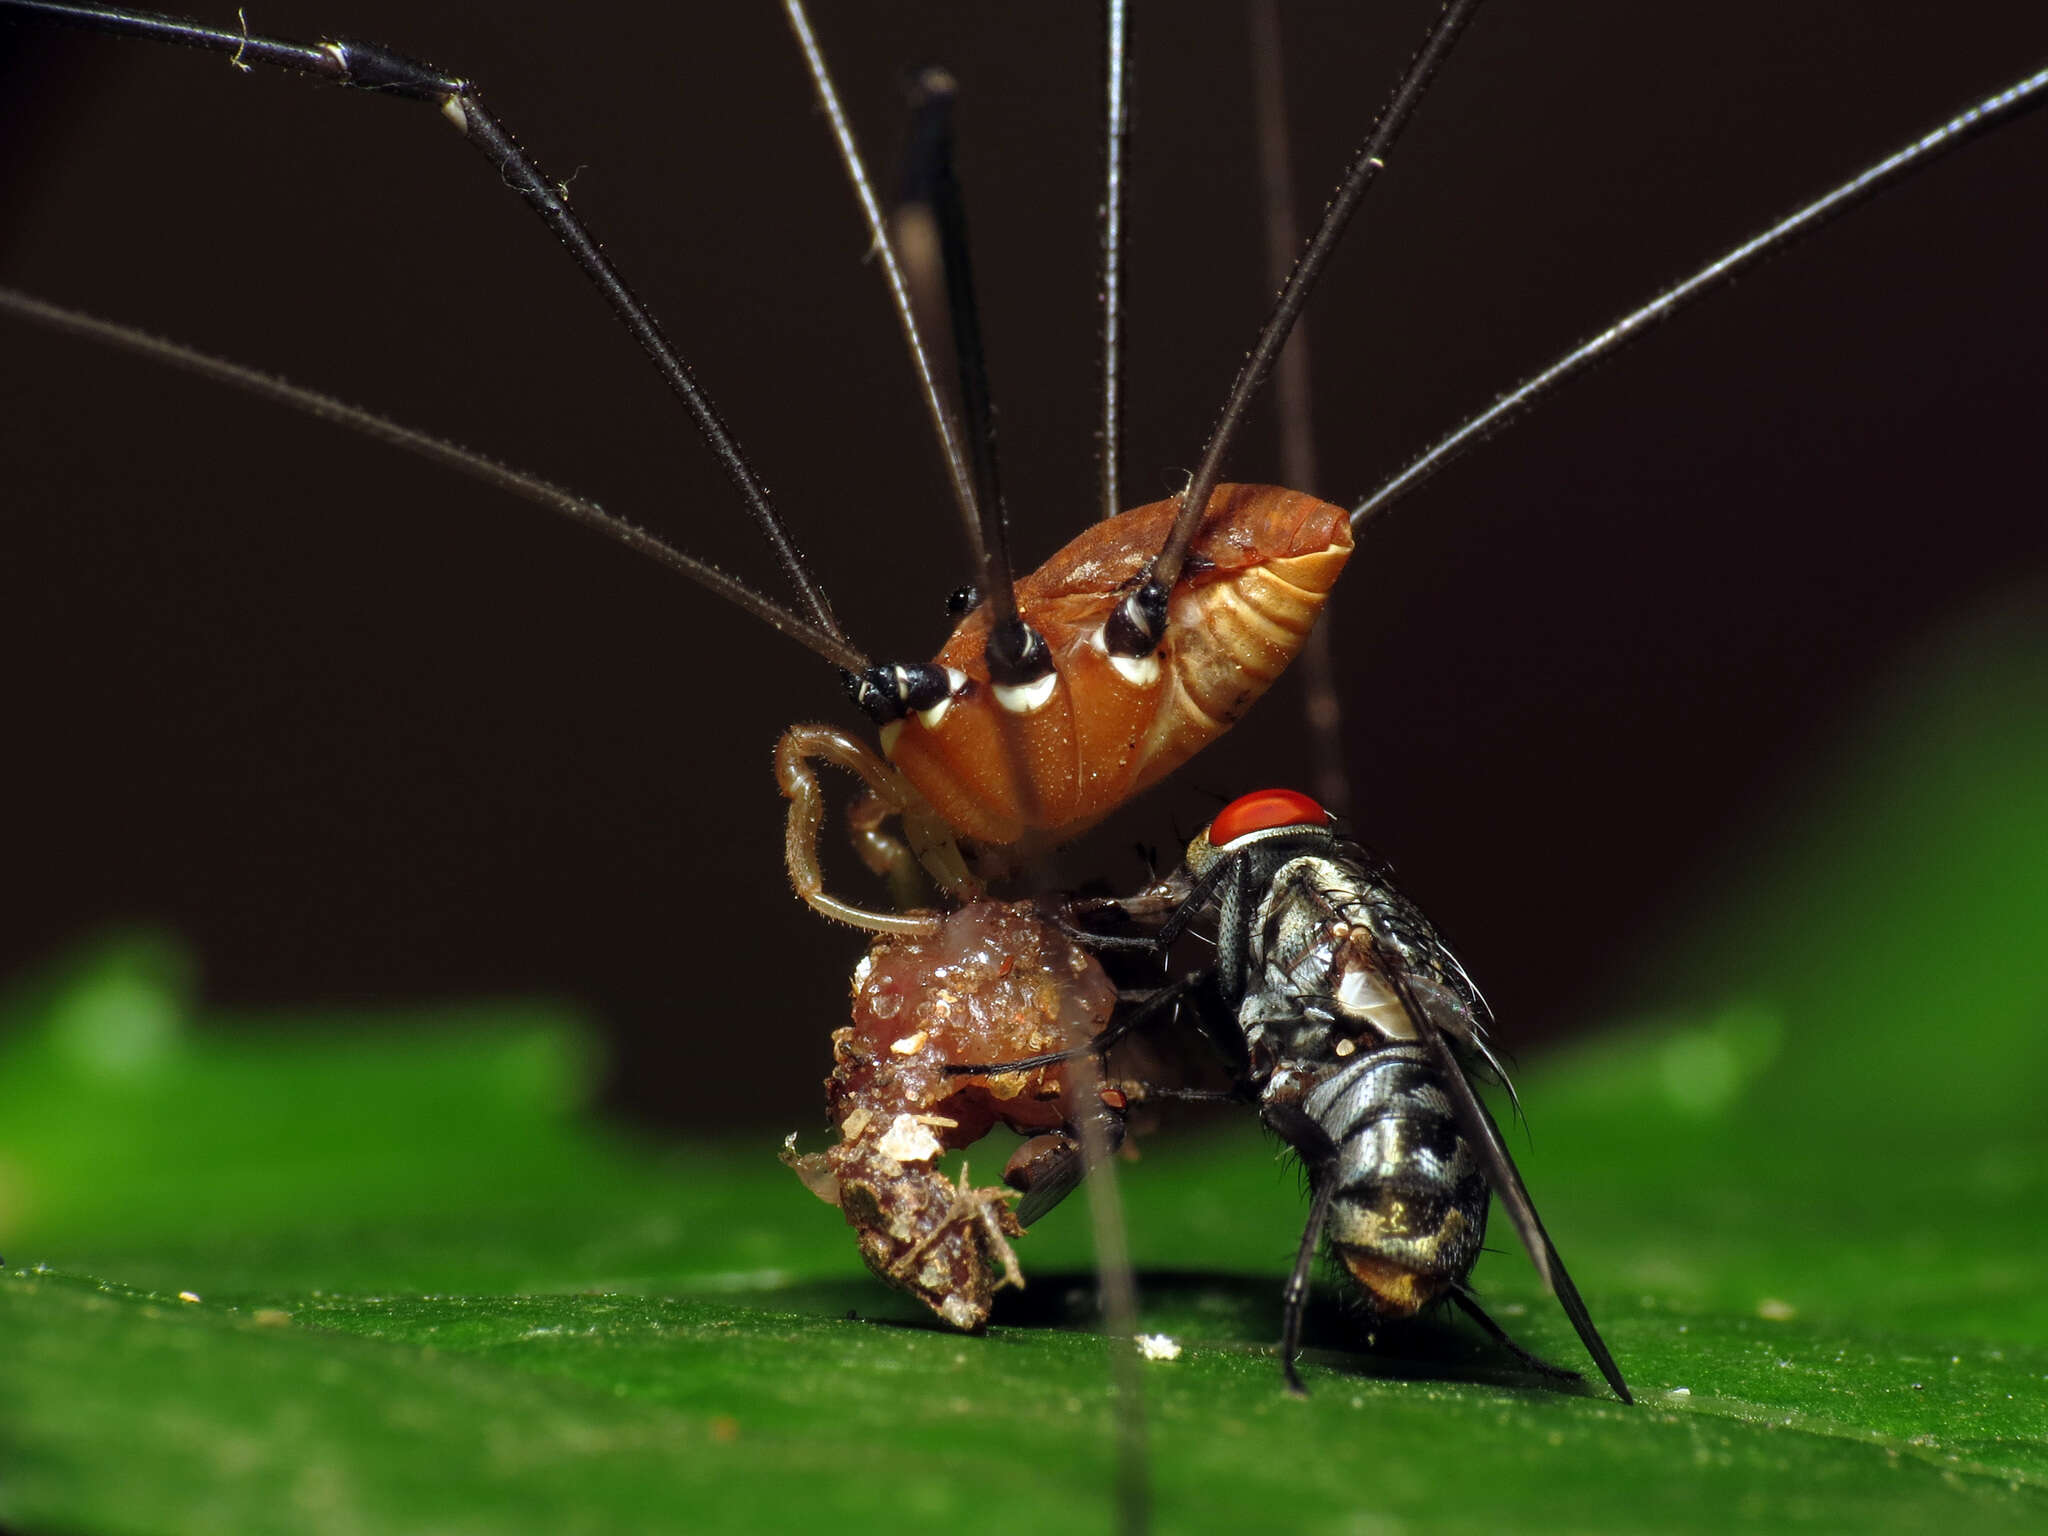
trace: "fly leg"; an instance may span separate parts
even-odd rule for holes
[[[1268,1106],[1261,1118],[1299,1155],[1309,1174],[1312,1195],[1309,1215],[1290,1275],[1283,1292],[1283,1330],[1280,1355],[1287,1389],[1296,1396],[1308,1396],[1296,1366],[1309,1296],[1312,1268],[1337,1190],[1337,1147],[1321,1126],[1293,1106]]]
[[[1018,1148],[1005,1168],[1004,1182],[1024,1196],[1013,1214],[1027,1229],[1079,1187],[1092,1164],[1087,1149],[1092,1137],[1104,1155],[1113,1154],[1122,1146],[1125,1132],[1124,1110],[1131,1096],[1123,1085],[1102,1078],[1099,1067],[1092,1073],[1094,1090],[1076,1095],[1080,1105],[1068,1122],[1057,1130],[1033,1137]],[[1144,1022],[1173,1005],[1192,983],[1189,978],[1145,994],[1135,1007],[1081,1046],[1001,1063],[948,1063],[943,1070],[950,1077],[987,1076],[1034,1071],[1086,1060],[1092,1065],[1105,1061],[1108,1049]]]
[[[1583,1381],[1581,1373],[1545,1361],[1516,1342],[1495,1319],[1486,1312],[1468,1287],[1461,1283],[1450,1288],[1448,1295],[1459,1308],[1482,1328],[1494,1342],[1507,1350],[1530,1369],[1553,1380]]]
[[[1312,1265],[1328,1218],[1336,1187],[1333,1168],[1325,1167],[1312,1175],[1313,1195],[1310,1211],[1293,1268],[1283,1292],[1283,1331],[1281,1343],[1281,1356],[1284,1378],[1289,1391],[1296,1396],[1307,1396],[1308,1392],[1299,1375],[1296,1364],[1309,1294]]]

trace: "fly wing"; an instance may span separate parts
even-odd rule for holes
[[[1088,1171],[1084,1149],[1077,1138],[1055,1148],[1049,1148],[1031,1161],[1029,1184],[1015,1208],[1016,1219],[1026,1228],[1031,1227],[1081,1185]]]
[[[1476,1061],[1488,1077],[1505,1091],[1518,1118],[1522,1108],[1510,1074],[1491,1046],[1487,1031],[1493,1019],[1484,1001],[1470,985],[1454,955],[1439,946],[1433,954],[1453,969],[1442,982],[1409,971],[1405,979],[1428,1024],[1449,1039],[1461,1062]],[[1466,981],[1461,987],[1450,977]]]
[[[1448,1036],[1461,1064],[1477,1063],[1492,1080],[1504,1088],[1518,1117],[1522,1110],[1511,1078],[1488,1039],[1494,1021],[1489,1005],[1468,972],[1419,909],[1393,886],[1383,871],[1374,871],[1367,904],[1368,928],[1377,965],[1398,972],[1408,991],[1399,992],[1404,1010]]]
[[[1478,1096],[1452,1042],[1460,1013],[1452,1013],[1448,1021],[1440,1017],[1456,993],[1411,972],[1388,944],[1376,943],[1382,966],[1415,1027],[1418,1036],[1435,1059],[1459,1127],[1478,1154],[1494,1192],[1512,1222],[1540,1277],[1559,1303],[1609,1386],[1625,1404],[1635,1401],[1547,1233],[1491,1115]],[[1483,1034],[1458,1037],[1492,1060],[1483,1043]],[[1438,1007],[1425,1006],[1425,993]]]

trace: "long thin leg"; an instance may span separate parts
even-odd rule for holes
[[[784,10],[866,225],[879,270],[883,276],[918,379],[919,388],[940,445],[960,515],[976,553],[977,566],[983,565],[983,525],[967,455],[962,445],[960,427],[939,384],[899,260],[870,177],[802,0],[784,0]]]
[[[975,574],[997,615],[1014,615],[1012,576],[1006,548],[1006,517],[986,352],[970,255],[965,202],[956,168],[953,112],[959,88],[948,71],[931,67],[920,74],[913,91],[912,117],[901,198],[891,221],[895,231],[909,237],[900,240],[907,289],[932,346],[949,351],[955,367],[946,405],[956,419],[969,460],[989,563]]]
[[[408,452],[568,518],[685,577],[844,670],[858,673],[870,666],[867,657],[839,636],[820,628],[715,567],[686,554],[636,524],[564,488],[433,435],[412,429],[323,393],[129,327],[56,305],[10,288],[0,287],[0,312],[176,368]],[[305,473],[324,472],[324,465],[308,460]]]
[[[1250,402],[1265,381],[1295,321],[1359,205],[1480,0],[1449,0],[1351,163],[1318,228],[1311,237],[1235,381],[1187,489],[1174,526],[1142,583],[1116,608],[1106,634],[1112,654],[1150,655],[1164,637],[1167,597],[1178,579],[1189,547],[1220,476],[1223,458],[1245,417]]]
[[[1112,1081],[1109,1086],[1123,1093],[1129,1104],[1154,1103],[1178,1103],[1212,1105],[1242,1105],[1245,1101],[1244,1092],[1232,1089],[1204,1089],[1126,1081]]]
[[[1313,1174],[1314,1193],[1309,1215],[1293,1267],[1283,1293],[1283,1332],[1281,1346],[1283,1374],[1289,1391],[1298,1396],[1309,1395],[1296,1367],[1309,1292],[1312,1267],[1333,1200],[1336,1182],[1333,1169],[1325,1166]]]
[[[951,152],[944,110],[949,97],[931,98],[940,112],[935,212],[950,319],[961,360],[961,402],[968,416],[964,423],[938,379],[918,318],[917,307],[874,187],[802,0],[783,0],[783,6],[867,228],[876,262],[885,279],[943,455],[990,619],[983,653],[996,688],[1026,688],[1050,677],[1055,667],[1045,640],[1019,618],[1000,502],[989,498],[997,494],[993,431],[972,286],[966,258],[964,206],[950,166]],[[1027,825],[1039,819],[1034,777],[1024,759],[1024,745],[1002,710],[998,735]],[[872,678],[862,697],[881,703],[890,690]],[[932,669],[920,669],[929,684]]]
[[[1506,1349],[1525,1365],[1540,1374],[1559,1380],[1583,1381],[1581,1373],[1543,1360],[1515,1341],[1496,1320],[1489,1315],[1466,1286],[1458,1283],[1448,1293],[1455,1304],[1479,1325],[1495,1343]]]
[[[1289,278],[1299,240],[1286,109],[1285,69],[1278,0],[1249,0],[1253,87],[1269,289],[1279,291]],[[1331,636],[1336,613],[1326,610],[1311,630],[1293,667],[1299,679],[1309,739],[1309,784],[1314,798],[1340,820],[1349,820],[1355,787],[1343,756],[1340,707]],[[1314,494],[1321,482],[1314,445],[1309,324],[1298,320],[1273,366],[1273,403],[1279,424],[1281,484]]]
[[[1514,419],[1570,377],[1611,355],[1662,319],[1741,272],[1759,258],[1830,222],[1833,218],[1982,132],[2048,102],[2048,70],[2040,70],[1979,102],[1779,220],[1621,318],[1473,415],[1363,499],[1350,514],[1354,529],[1423,482],[1464,450]]]
[[[1117,1450],[1117,1494],[1120,1530],[1131,1536],[1142,1536],[1150,1527],[1149,1439],[1146,1421],[1144,1386],[1137,1354],[1137,1291],[1107,1117],[1091,1113],[1082,1115],[1078,1129],[1084,1169],[1095,1176],[1088,1179],[1088,1209],[1097,1269],[1099,1311],[1105,1333],[1116,1400],[1114,1419]],[[1085,1058],[1075,1068],[1076,1090],[1087,1104],[1099,1103],[1102,1084],[1099,1063],[1093,1056]]]
[[[342,38],[307,44],[215,27],[161,14],[55,0],[0,0],[0,13],[26,14],[66,25],[227,54],[239,67],[262,65],[429,104],[490,162],[502,180],[525,200],[577,262],[686,408],[760,528],[816,626],[844,640],[843,633],[822,590],[769,499],[765,485],[653,315],[605,256],[601,244],[568,205],[562,184],[547,178],[485,107],[476,83],[376,45]]]
[[[1122,510],[1120,483],[1122,344],[1123,221],[1129,122],[1128,99],[1129,8],[1126,0],[1104,0],[1104,184],[1101,208],[1099,282],[1102,345],[1100,375],[1101,412],[1098,443],[1100,516],[1111,519]]]
[[[904,201],[899,205],[896,223],[917,235],[918,262],[912,262],[910,248],[902,252],[915,308],[936,313],[936,325],[950,338],[957,386],[947,401],[970,462],[979,526],[972,543],[978,557],[977,588],[991,615],[984,648],[992,683],[1000,690],[1027,688],[1052,674],[1055,662],[1043,637],[1020,617],[1007,543],[1007,510],[1002,491],[995,416],[970,254],[965,200],[955,165],[953,115],[957,86],[949,72],[935,68],[922,72],[914,97],[911,150],[906,160]],[[1034,781],[1011,731],[1003,731],[1015,782],[1026,787]]]

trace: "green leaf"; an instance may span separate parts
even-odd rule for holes
[[[1062,1210],[1022,1245],[1030,1281],[984,1338],[948,1334],[864,1274],[844,1227],[777,1164],[773,1136],[718,1147],[657,1144],[598,1125],[584,1111],[594,1053],[579,1019],[525,1004],[277,1029],[193,1017],[188,961],[160,939],[111,940],[20,991],[0,1033],[0,1519],[26,1529],[209,1532],[1109,1529],[1116,1401],[1103,1339],[1088,1330],[1086,1221]],[[1312,1318],[1307,1402],[1283,1394],[1272,1350],[1280,1280],[1303,1213],[1296,1179],[1249,1128],[1187,1145],[1158,1139],[1124,1175],[1148,1327],[1174,1336],[1183,1354],[1143,1367],[1155,1503],[1162,1529],[1332,1531],[2039,1530],[2048,1525],[2047,1122],[2037,1098],[2048,1077],[2048,659],[2030,629],[1991,626],[1894,690],[1890,708],[1857,731],[1802,808],[1742,847],[1686,938],[1643,968],[1644,1014],[1522,1074],[1536,1134],[1516,1149],[1552,1230],[1642,1403],[1550,1386],[1451,1324],[1387,1333],[1370,1353],[1333,1299]],[[1579,1363],[1572,1332],[1514,1251],[1497,1252],[1476,1277],[1511,1331],[1548,1358]],[[1604,967],[1599,935],[1560,934]]]

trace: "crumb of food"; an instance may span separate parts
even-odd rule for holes
[[[1150,1361],[1175,1361],[1182,1355],[1182,1346],[1172,1337],[1161,1334],[1140,1334],[1134,1340],[1141,1358]]]
[[[1771,1321],[1789,1321],[1797,1315],[1797,1310],[1791,1303],[1775,1297],[1767,1297],[1758,1301],[1755,1310],[1760,1318]]]
[[[914,1055],[923,1048],[929,1038],[928,1031],[920,1030],[910,1035],[891,1042],[889,1049],[892,1053],[902,1056]]]
[[[1690,1388],[1683,1386],[1671,1388],[1666,1395],[1677,1399],[1691,1396]]]
[[[877,1151],[900,1163],[915,1163],[928,1162],[937,1157],[944,1148],[929,1128],[911,1114],[899,1114],[876,1144]]]
[[[181,1290],[177,1295],[177,1299],[186,1303],[201,1303],[202,1297],[198,1294],[188,1290]]]

